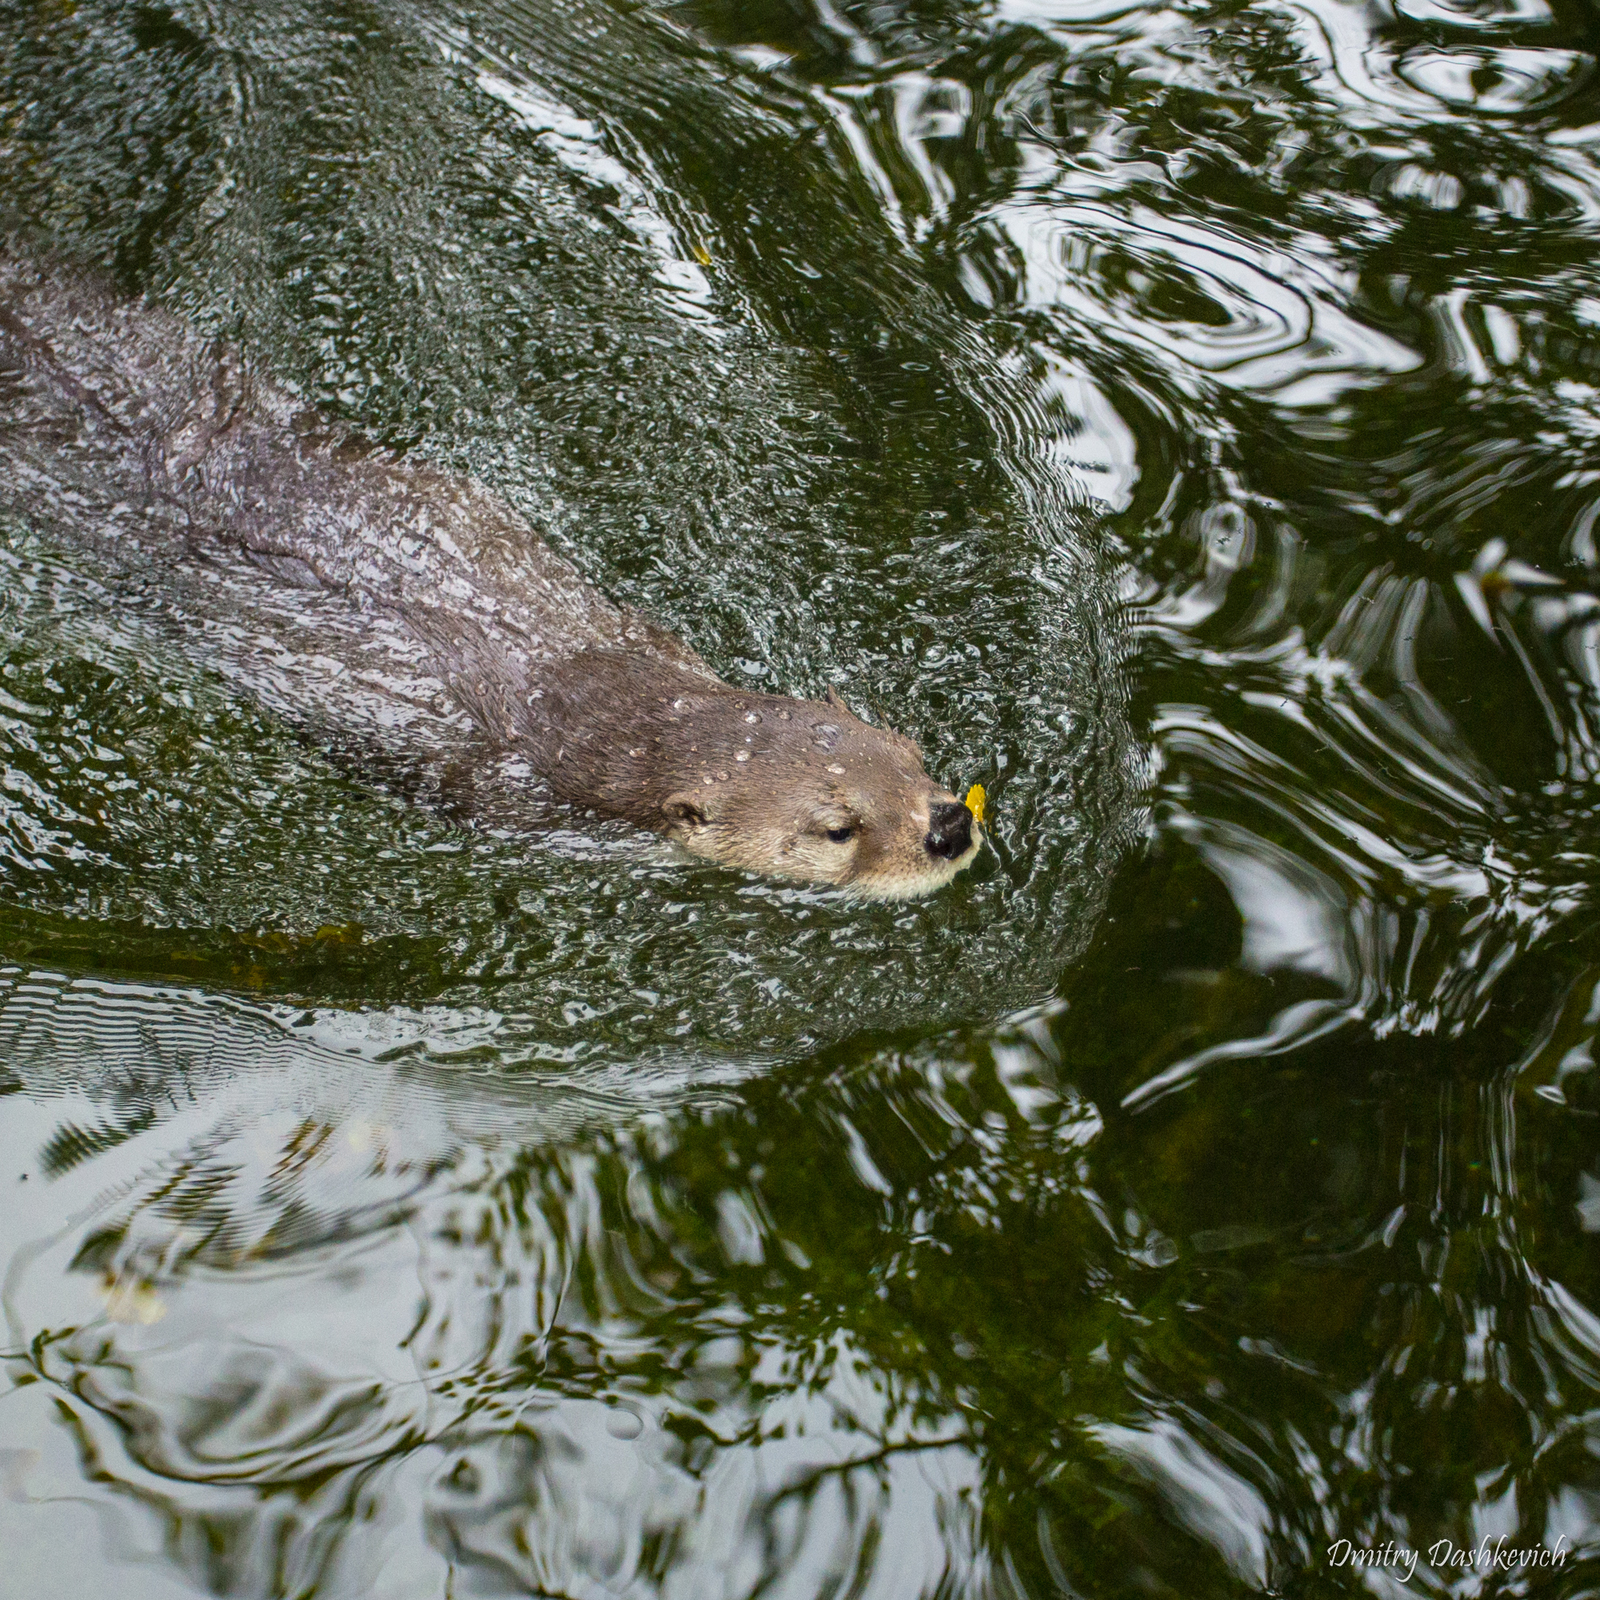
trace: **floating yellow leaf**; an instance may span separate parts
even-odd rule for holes
[[[695,259],[703,268],[711,265],[712,258],[709,252],[703,245],[696,243],[692,248]]]
[[[982,785],[974,784],[965,795],[965,803],[971,812],[976,823],[982,824],[985,816],[986,800],[986,792]]]

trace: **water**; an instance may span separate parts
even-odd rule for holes
[[[1600,1196],[1595,822],[1600,396],[1600,18],[1581,5],[760,5],[705,2],[665,8],[11,5],[0,20],[0,193],[35,236],[243,345],[287,384],[381,440],[494,483],[590,576],[686,635],[730,679],[880,704],[948,783],[989,787],[998,849],[970,879],[919,907],[865,908],[675,864],[623,831],[555,813],[477,830],[296,717],[319,692],[258,616],[179,605],[106,562],[81,507],[11,500],[0,517],[0,1065],[6,1390],[0,1397],[0,1591],[151,1595],[1582,1595],[1600,1588]],[[1495,1568],[1460,1552],[1499,1538],[1547,1564]]]

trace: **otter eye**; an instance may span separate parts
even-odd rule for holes
[[[845,826],[826,830],[826,837],[831,841],[837,843],[844,843],[849,841],[854,835],[857,829],[852,825]]]

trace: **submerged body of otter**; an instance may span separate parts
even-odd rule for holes
[[[929,779],[911,741],[858,720],[832,695],[827,705],[741,691],[721,681],[700,657],[660,627],[608,600],[554,554],[511,506],[468,480],[385,458],[313,414],[172,314],[115,297],[95,281],[15,253],[0,255],[0,434],[10,471],[61,480],[60,462],[73,461],[95,504],[119,512],[119,537],[134,539],[157,560],[242,559],[274,580],[404,631],[424,664],[496,748],[519,753],[561,798],[666,834],[696,855],[771,876],[833,884],[863,896],[906,897],[937,889],[973,860],[980,843],[969,809]]]

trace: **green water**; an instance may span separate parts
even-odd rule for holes
[[[0,208],[10,229],[180,311],[380,442],[492,483],[597,583],[672,625],[732,680],[815,695],[832,682],[919,739],[940,779],[990,791],[995,850],[947,892],[918,906],[863,907],[674,862],[623,829],[549,809],[536,826],[462,827],[448,803],[342,744],[315,703],[314,636],[108,560],[91,500],[0,491],[0,1595],[297,1596],[1578,1596],[1600,1592],[1600,932],[1593,909],[1600,718],[1600,14],[1544,0],[1134,6],[1043,0],[457,7],[53,1],[0,8]]]

